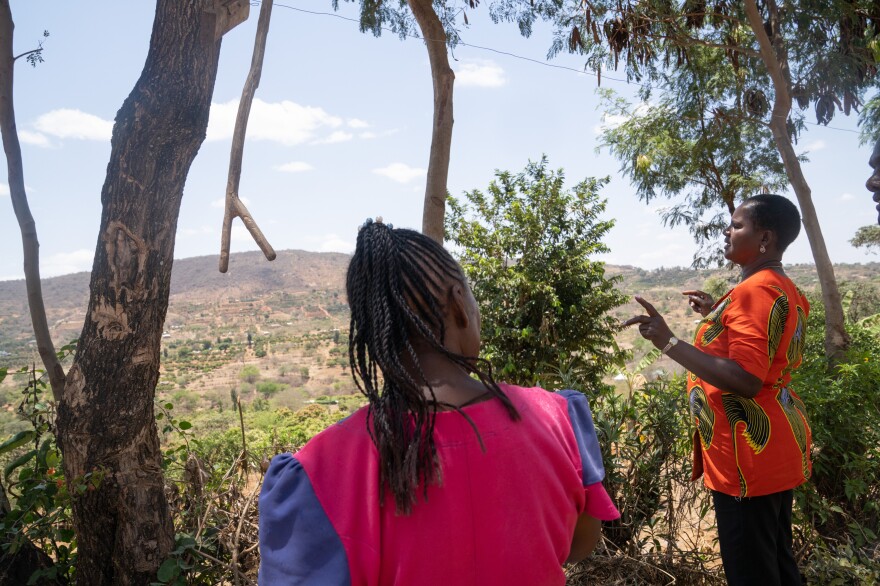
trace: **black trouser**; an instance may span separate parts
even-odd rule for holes
[[[727,581],[730,586],[801,586],[802,580],[792,550],[792,530],[791,525],[793,490],[763,496],[739,498],[712,491],[722,560]]]

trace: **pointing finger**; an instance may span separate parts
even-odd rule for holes
[[[640,315],[641,316],[636,316],[627,320],[627,321],[623,322],[623,327],[627,327],[634,324],[639,323],[645,323],[649,319],[648,316],[644,316]]]
[[[635,296],[635,300],[644,307],[650,317],[656,317],[660,316],[660,315],[651,303],[639,296]]]

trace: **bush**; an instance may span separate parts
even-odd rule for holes
[[[598,193],[608,180],[588,178],[566,191],[563,172],[549,169],[546,157],[537,163],[531,163],[518,175],[498,171],[485,194],[477,190],[463,194],[467,204],[450,197],[446,228],[447,236],[461,251],[459,259],[481,309],[484,355],[496,369],[498,379],[525,385],[556,383],[555,372],[576,369],[588,388],[596,388],[608,367],[620,357],[612,342],[620,323],[609,312],[626,300],[614,287],[618,279],[605,277],[604,264],[589,258],[608,251],[602,240],[614,222],[598,220],[606,208]]]
[[[804,517],[801,522],[812,524],[821,535],[833,539],[851,539],[858,546],[877,542],[876,533],[880,524],[880,403],[877,391],[880,387],[880,338],[869,329],[851,323],[846,327],[852,341],[845,359],[831,369],[824,354],[824,317],[821,304],[815,304],[808,320],[804,362],[794,374],[792,384],[805,404],[813,435],[813,474],[810,482],[801,487],[798,495]]]
[[[260,377],[260,372],[258,367],[253,365],[248,365],[243,367],[239,373],[239,379],[249,384],[254,384]]]

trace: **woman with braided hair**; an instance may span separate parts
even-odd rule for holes
[[[536,586],[565,584],[562,563],[586,558],[600,537],[600,521],[620,516],[600,483],[605,475],[586,397],[572,390],[553,393],[494,382],[488,363],[479,359],[481,315],[460,266],[441,245],[415,231],[395,228],[378,220],[361,226],[345,283],[351,312],[349,356],[353,377],[369,404],[316,436],[300,452],[275,456],[267,472],[260,498],[260,584],[479,586]]]

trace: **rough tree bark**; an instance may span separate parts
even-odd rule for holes
[[[248,0],[158,0],[147,59],[141,76],[116,116],[106,179],[101,194],[103,209],[90,286],[90,299],[74,362],[67,376],[65,392],[58,410],[58,436],[62,447],[65,476],[74,495],[73,487],[85,474],[98,474],[101,484],[72,500],[79,555],[77,581],[91,586],[149,584],[174,545],[173,528],[165,495],[159,441],[154,416],[154,396],[159,370],[160,342],[168,303],[176,228],[185,180],[191,164],[204,139],[216,75],[222,34],[248,17]]]
[[[442,23],[433,8],[431,0],[407,0],[410,8],[420,28],[428,53],[432,76],[434,99],[433,127],[424,201],[422,229],[424,234],[441,243],[444,238],[444,220],[453,123],[453,93],[454,73],[449,64],[446,43],[447,39]]]
[[[787,77],[787,59],[784,46],[773,45],[765,30],[764,24],[754,0],[746,0],[745,7],[750,25],[759,43],[761,57],[771,77],[774,89],[775,99],[770,121],[770,127],[788,177],[797,197],[805,230],[808,238],[819,278],[825,315],[825,354],[832,362],[836,362],[848,346],[849,340],[844,327],[845,319],[840,295],[832,264],[827,250],[811,195],[811,190],[804,176],[788,133],[787,122],[791,110],[792,100]],[[775,0],[767,0],[772,32],[778,30]]]
[[[29,308],[39,354],[48,374],[55,402],[59,401],[63,392],[65,376],[51,339],[42,296],[39,266],[39,244],[35,223],[29,208],[24,182],[23,162],[14,112],[14,63],[17,58],[13,56],[13,37],[14,25],[8,0],[1,0],[0,5],[0,129],[7,162],[9,188],[14,211],[21,230],[26,286]]]

